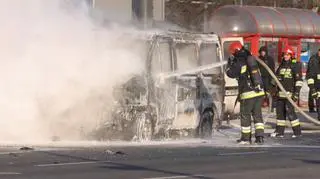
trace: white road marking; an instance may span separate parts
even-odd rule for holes
[[[0,152],[0,155],[4,155],[17,154],[26,153],[26,151],[20,151],[22,152],[18,151],[20,152]]]
[[[89,161],[87,162],[78,162],[62,163],[57,163],[45,164],[41,164],[35,165],[33,166],[40,167],[45,167],[60,166],[74,165],[78,165],[93,164],[106,162],[110,162],[108,161]]]
[[[320,149],[320,146],[303,145],[292,145],[280,144],[276,144],[278,145],[270,144],[272,145],[265,147],[268,148],[295,148],[310,149]]]
[[[0,152],[0,155],[4,155],[17,154],[27,153],[38,152],[54,151],[58,151],[60,150],[60,151],[63,149],[58,149],[52,148],[53,149],[49,148],[45,148],[47,149],[40,149],[34,150],[36,149],[32,150],[16,151]],[[72,149],[67,149],[70,150]]]
[[[0,175],[21,175],[21,173],[15,172],[0,172]]]
[[[145,179],[172,179],[185,178],[192,177],[190,176],[183,176],[179,175],[181,176],[176,176],[162,177],[158,177],[146,178],[142,178]]]
[[[216,154],[219,156],[225,156],[240,155],[247,155],[256,154],[267,153],[267,151],[259,151],[255,152],[245,152],[231,153],[224,153]]]

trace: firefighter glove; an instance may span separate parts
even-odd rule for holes
[[[230,56],[228,59],[228,66],[233,66],[235,62],[235,57],[234,56]]]
[[[254,89],[255,92],[259,92],[263,91],[263,90],[260,85],[256,85]]]

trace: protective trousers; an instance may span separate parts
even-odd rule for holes
[[[311,92],[309,91],[308,99],[308,103],[309,111],[312,110],[314,110],[315,107],[314,102],[314,98],[312,96]]]
[[[318,120],[320,120],[320,98],[318,97],[316,100],[316,108],[318,116]],[[318,95],[320,94],[320,92],[319,90]]]
[[[276,112],[277,114],[277,122],[276,131],[274,131],[280,135],[284,135],[284,133],[286,125],[286,117],[289,119],[293,130],[294,135],[298,135],[297,136],[301,135],[301,129],[299,119],[298,121],[297,116],[294,108],[292,104],[286,99],[281,98],[277,100]]]
[[[257,97],[249,99],[241,100],[240,103],[240,110],[241,130],[241,140],[248,141],[252,140],[251,139],[251,117],[253,117],[253,119],[255,126],[255,136],[258,137],[263,137],[264,135],[264,124],[262,116],[261,106],[263,101],[263,96],[260,97]]]

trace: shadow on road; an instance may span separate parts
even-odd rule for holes
[[[84,157],[76,156],[69,155],[65,154],[60,154],[53,152],[46,151],[42,151],[40,152],[48,155],[60,157],[72,159],[85,161],[94,162],[98,162],[101,160],[92,159]]]
[[[53,152],[46,151],[42,151],[42,153],[49,155],[61,157],[67,157],[65,158],[80,160],[85,161],[101,162],[101,163],[103,166],[98,167],[103,169],[120,170],[128,171],[131,170],[139,170],[143,171],[156,172],[164,174],[174,175],[183,176],[189,177],[197,179],[213,179],[215,178],[198,175],[187,173],[171,171],[153,168],[146,167],[137,165],[127,164],[116,162],[107,162],[99,160],[82,157],[78,156],[74,156],[66,154],[60,154]]]
[[[139,170],[155,172],[166,174],[174,175],[191,177],[197,179],[215,179],[211,177],[209,177],[198,175],[192,174],[180,172],[171,171],[158,169],[146,167],[136,165],[126,164],[114,162],[104,162],[104,164],[108,164],[106,166],[102,166],[99,168],[102,168],[114,170]],[[112,165],[113,166],[108,166],[108,165]]]
[[[300,161],[304,163],[311,164],[316,164],[320,165],[320,160],[313,160],[301,159],[297,159]]]

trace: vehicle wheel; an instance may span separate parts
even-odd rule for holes
[[[212,136],[212,131],[213,119],[214,115],[212,111],[205,111],[202,116],[201,121],[200,119],[199,132],[199,137],[205,139],[211,138]]]

